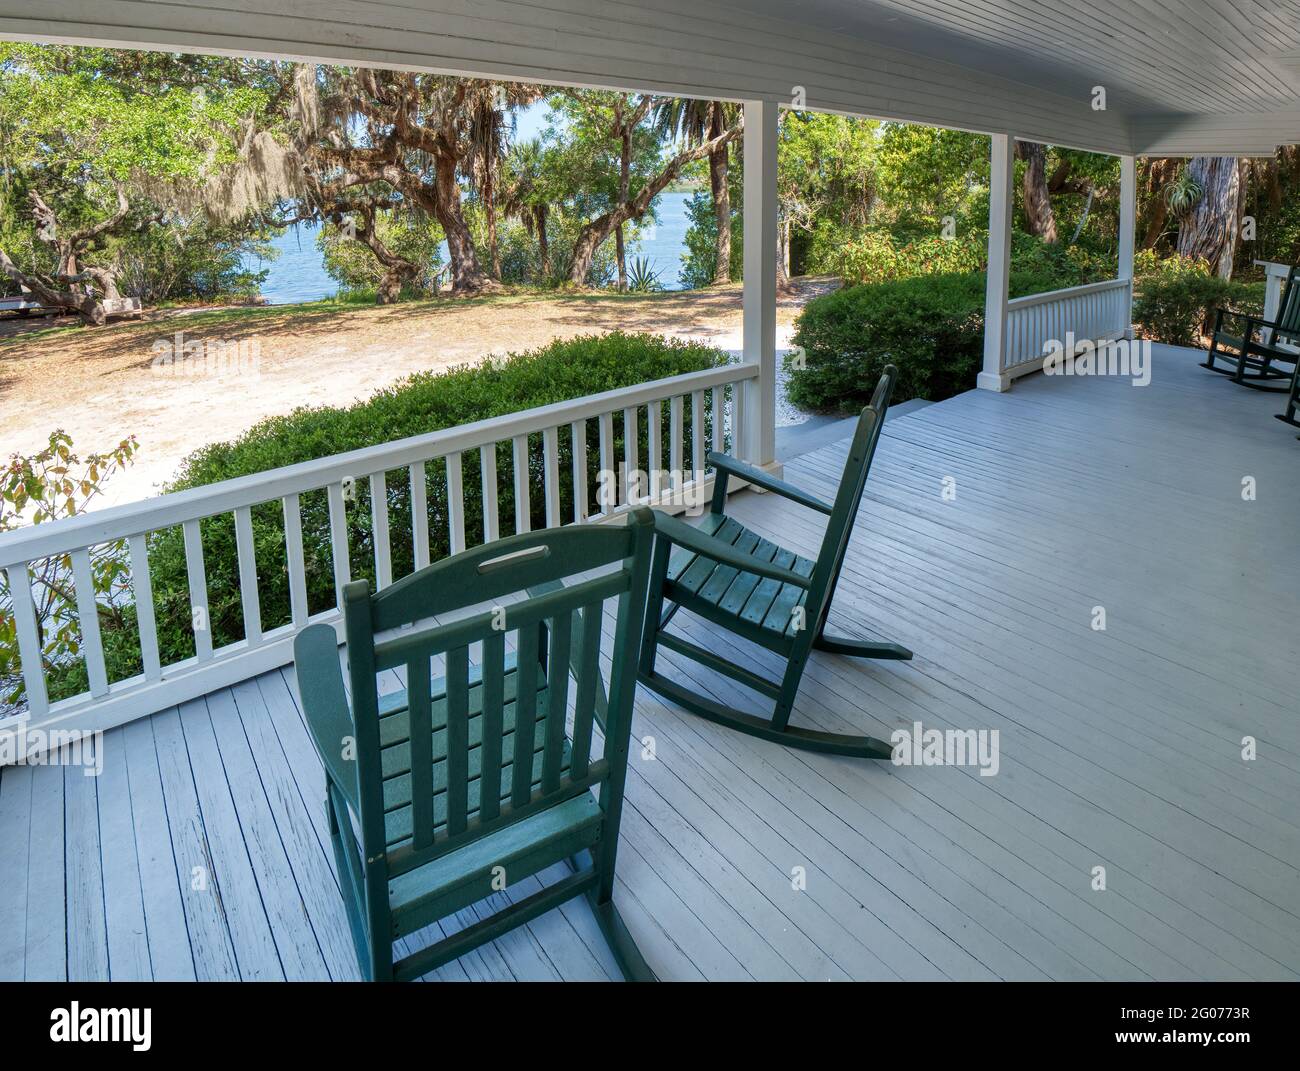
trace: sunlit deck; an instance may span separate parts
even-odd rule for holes
[[[1197,367],[1192,353],[1158,347],[1153,383],[1030,376],[1006,394],[975,391],[887,422],[833,611],[836,632],[885,636],[915,650],[913,662],[869,664],[816,654],[795,714],[807,725],[883,735],[912,726],[998,729],[1002,754],[996,777],[969,767],[902,767],[796,753],[695,720],[641,691],[635,737],[653,737],[653,760],[633,748],[619,865],[618,905],[652,968],[666,979],[1292,979],[1300,975],[1300,705],[1296,689],[1300,592],[1300,442],[1272,417],[1279,398],[1239,389]],[[357,971],[329,848],[321,771],[301,720],[290,669],[266,674],[106,734],[102,777],[56,766],[0,768],[0,979],[355,978]],[[616,973],[584,903],[579,900],[436,972],[446,979],[604,978]],[[743,491],[732,510],[746,525],[803,554],[815,552],[819,521],[785,501]],[[828,496],[837,479],[843,442],[789,461],[789,477]],[[694,684],[709,693],[736,687],[693,668]],[[1242,760],[1242,737],[1258,739],[1258,759]],[[1242,500],[1242,477],[1255,477],[1257,499]],[[1106,630],[1093,630],[1094,607],[1105,607]],[[1105,867],[1105,891],[1094,890],[1095,867]]]

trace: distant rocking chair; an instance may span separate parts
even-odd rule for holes
[[[363,974],[369,980],[416,979],[583,893],[625,978],[654,980],[613,904],[614,875],[640,639],[653,532],[650,510],[640,509],[625,526],[581,526],[514,536],[447,558],[371,595],[367,581],[350,583],[343,594],[351,700],[345,692],[335,631],[325,623],[306,627],[295,640],[296,671],[306,720],[326,772],[327,805],[342,894]],[[394,943],[566,859],[571,872],[514,903],[395,962]],[[605,602],[617,602],[614,650],[633,653],[615,657],[607,698],[599,662]],[[530,597],[444,624],[428,625],[425,619],[527,591]],[[380,697],[376,674],[403,667],[407,689]],[[612,564],[616,567],[565,587],[561,579]],[[432,678],[432,658],[445,662],[445,678]],[[470,645],[481,644],[481,665],[470,665]],[[602,726],[603,746],[593,747],[593,721]]]
[[[910,659],[913,653],[897,644],[831,637],[825,633],[827,617],[897,372],[891,365],[880,378],[870,405],[861,412],[834,504],[829,504],[756,468],[714,451],[707,456],[717,473],[710,508],[698,528],[662,513],[655,512],[656,544],[652,568],[639,678],[646,686],[701,717],[763,739],[810,751],[878,759],[891,758],[892,745],[872,737],[837,734],[788,724],[802,676],[812,650],[867,658]],[[829,517],[817,560],[804,559],[757,535],[724,514],[728,478],[734,476]],[[772,701],[772,713],[759,716],[710,699],[659,674],[655,662],[661,646],[728,677]],[[737,664],[728,648],[730,634],[749,640],[783,657],[786,666],[779,682],[770,680]],[[717,627],[717,641],[709,651],[666,630],[679,609],[685,608]]]
[[[1276,320],[1270,321],[1243,313],[1220,308],[1216,312],[1210,351],[1202,367],[1232,377],[1233,381],[1253,389],[1277,392],[1289,390],[1286,380],[1294,378],[1294,368],[1300,360],[1300,287],[1297,283],[1300,267],[1292,267],[1287,277]],[[1278,368],[1276,363],[1293,365],[1292,371]],[[1225,363],[1223,368],[1215,364],[1216,358]],[[1234,351],[1225,353],[1224,347]]]

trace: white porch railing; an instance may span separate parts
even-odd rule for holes
[[[1042,368],[1048,342],[1056,341],[1064,345],[1068,332],[1077,340],[1110,341],[1123,337],[1129,330],[1131,280],[1121,278],[1013,299],[1007,305],[1006,343],[1002,363],[1002,374],[1010,379]]]
[[[410,545],[415,569],[430,562],[429,463],[445,472],[445,522],[450,552],[499,537],[497,447],[509,443],[516,532],[530,529],[533,495],[540,494],[547,527],[613,516],[637,504],[678,501],[709,492],[705,452],[745,442],[747,384],[759,375],[759,365],[745,362],[598,394],[14,531],[0,536],[0,565],[8,579],[27,701],[26,734],[53,729],[104,730],[289,663],[293,636],[308,620],[339,623],[341,590],[351,579],[348,514],[356,486],[368,486],[374,581],[382,587],[394,581],[389,479],[396,469],[409,486]],[[31,565],[61,556],[70,564],[88,691],[52,700],[43,663]],[[126,544],[142,672],[127,679],[110,681],[91,570],[91,551],[116,542]],[[182,533],[194,655],[169,662],[160,648],[149,557],[153,534],[179,528]],[[210,596],[201,524],[216,517],[233,519],[244,636],[215,647],[208,609]],[[329,546],[309,548],[330,558],[334,605],[309,614],[301,499],[310,493],[328,502]],[[287,572],[289,620],[264,630],[258,583],[259,569]],[[253,511],[268,504],[282,517],[284,541],[276,562],[257,560]],[[648,488],[613,479],[614,494],[602,496],[590,485],[589,430],[594,421],[597,472],[647,472]],[[482,532],[466,532],[465,479],[482,481]],[[570,437],[572,466],[560,467],[561,436]],[[477,452],[479,472],[469,475],[461,463],[465,452]],[[623,458],[615,458],[617,417],[624,433]],[[561,517],[562,487],[573,502],[571,515]],[[0,722],[0,734],[15,733],[16,719]],[[650,456],[638,458],[643,428]]]

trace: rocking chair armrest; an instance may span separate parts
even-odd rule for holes
[[[1219,308],[1216,312],[1216,327],[1226,318],[1232,318],[1244,321],[1247,330],[1254,326],[1278,330],[1280,326],[1279,322],[1266,320],[1260,315],[1235,310]]]
[[[828,516],[833,512],[833,507],[812,495],[753,466],[724,454],[710,451],[706,460],[721,472],[736,477]]]
[[[704,532],[676,518],[656,510],[654,516],[656,534],[677,545],[725,565],[766,578],[789,584],[807,590],[810,586],[810,579],[783,567],[760,561],[738,551],[730,544],[714,536]]]
[[[356,735],[344,684],[338,649],[338,640],[333,626],[315,623],[302,630],[294,640],[295,669],[303,710],[311,736],[330,780],[334,782],[352,807],[359,813],[356,761],[343,758],[346,741]]]

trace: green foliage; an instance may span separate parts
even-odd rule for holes
[[[990,157],[988,136],[911,124],[887,123],[882,127],[876,154],[876,173],[883,215],[878,221],[892,227],[938,235],[944,217],[952,217],[959,235],[970,229],[987,228],[989,167]]]
[[[653,269],[651,260],[646,257],[637,257],[630,262],[627,267],[627,291],[634,293],[644,293],[659,292],[664,289],[659,272]]]
[[[1216,307],[1232,308],[1259,314],[1262,304],[1262,294],[1252,285],[1220,278],[1205,261],[1174,256],[1160,261],[1148,251],[1135,259],[1136,284],[1133,317],[1147,337],[1171,345],[1198,346]]]
[[[703,288],[712,284],[716,274],[717,248],[717,217],[710,192],[706,189],[694,192],[686,202],[686,213],[690,222],[685,235],[686,252],[682,256],[682,265],[679,276],[682,285],[687,289]],[[734,281],[741,280],[743,272],[743,204],[741,192],[741,177],[734,165],[730,169],[731,237],[730,278]]]
[[[615,333],[555,342],[543,348],[441,373],[420,373],[347,408],[301,408],[259,424],[235,441],[208,446],[190,457],[168,490],[182,490],[591,394],[723,364],[726,357],[711,347],[650,336]],[[163,662],[193,654],[183,535],[178,528],[154,534],[150,540],[150,561]],[[218,646],[241,639],[243,626],[233,520],[225,515],[202,523],[213,639]],[[290,620],[282,512],[278,502],[253,509],[254,542],[258,564],[260,609],[264,628],[273,628]],[[300,498],[309,608],[315,613],[334,604],[334,592],[328,508],[323,491]],[[409,473],[404,469],[386,474],[393,574],[401,576],[414,569]],[[354,577],[374,578],[374,545],[369,483],[358,478],[354,501],[347,506],[350,561]],[[444,465],[437,461],[425,467],[432,558],[450,553]],[[482,511],[479,451],[463,454],[465,531],[471,545],[482,538]],[[514,509],[512,449],[507,441],[496,448],[500,494],[497,503],[502,535],[512,531]],[[545,525],[541,436],[530,441],[531,524]],[[593,509],[599,459],[598,426],[589,421],[589,490]],[[559,471],[568,474],[572,466],[569,435],[560,435]],[[561,516],[573,516],[572,486],[562,479]],[[616,418],[615,455],[621,458],[621,421]],[[644,421],[640,457],[647,457]]]
[[[245,267],[245,257],[252,256],[268,262],[280,254],[269,242],[269,230],[252,221],[248,225],[222,226],[200,219],[175,219],[166,227],[147,228],[111,242],[112,256],[122,269],[117,282],[123,295],[138,297],[147,306],[171,299],[196,297],[205,301],[245,299],[257,296],[269,270],[251,271]]]
[[[949,274],[982,270],[987,256],[987,235],[983,232],[969,232],[964,236],[945,239],[938,235],[910,240],[901,239],[882,229],[871,229],[840,245],[827,267],[843,278],[846,286],[926,275]]]
[[[0,476],[0,533],[80,515],[101,491],[105,482],[116,472],[130,463],[138,447],[132,436],[107,453],[94,453],[82,458],[73,452],[71,438],[59,429],[50,435],[47,446],[32,456],[13,454]],[[87,677],[81,654],[82,641],[71,556],[61,555],[32,563],[29,569],[32,597],[45,669],[54,676],[49,697],[57,700],[85,689]],[[123,633],[134,620],[129,591],[129,565],[123,540],[92,547],[88,559],[101,628]],[[12,594],[7,579],[0,587],[0,717],[15,713],[26,707]]]
[[[787,359],[789,400],[808,409],[850,411],[865,405],[884,366],[893,363],[900,370],[893,397],[897,402],[916,397],[939,400],[971,388],[982,359],[985,276],[980,272],[917,276],[843,288],[808,302],[799,318],[792,343],[804,351],[803,368]],[[1012,297],[1057,288],[1051,277],[1014,272],[1011,278]]]
[[[441,264],[440,244],[444,237],[441,227],[433,220],[381,210],[376,212],[375,225],[377,237],[393,254],[421,266],[422,270],[414,282],[404,288],[403,297],[423,297],[436,293],[436,277]],[[316,239],[327,274],[339,284],[343,294],[371,294],[378,288],[386,273],[385,268],[367,245],[346,233],[332,222],[326,222],[319,229]]]

